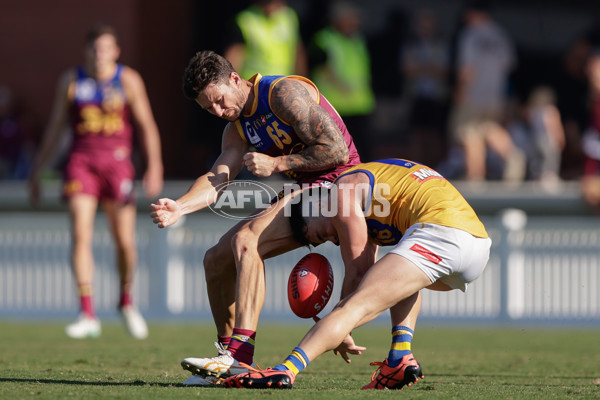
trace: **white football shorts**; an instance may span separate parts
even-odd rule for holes
[[[490,254],[491,238],[479,238],[459,229],[428,223],[418,223],[409,227],[398,244],[390,253],[396,254],[408,259],[424,272],[428,276],[432,283],[439,280],[454,289],[466,291],[467,285],[478,277],[483,271],[487,264]]]

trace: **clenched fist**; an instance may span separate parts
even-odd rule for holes
[[[275,172],[281,172],[277,170],[277,163],[278,159],[261,153],[253,152],[248,152],[243,157],[243,165],[252,173],[256,176],[262,178],[271,176]]]

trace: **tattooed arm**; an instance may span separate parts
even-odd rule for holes
[[[348,147],[337,125],[331,116],[320,106],[306,88],[305,83],[295,79],[282,79],[272,89],[270,104],[274,113],[288,124],[292,126],[298,136],[305,144],[304,150],[299,153],[285,156],[272,157],[259,153],[249,153],[244,156],[244,163],[252,173],[260,177],[265,177],[275,173],[291,170],[300,171],[316,171],[323,170],[347,163],[349,159]]]

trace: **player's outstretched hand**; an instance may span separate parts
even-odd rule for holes
[[[361,352],[368,349],[362,346],[358,346],[355,344],[351,334],[348,334],[341,344],[333,350],[334,354],[336,355],[340,354],[343,359],[348,363],[351,363],[351,359],[349,358],[349,354],[360,355],[363,353]],[[317,315],[313,319],[317,324],[320,319]]]
[[[174,224],[180,219],[181,215],[181,208],[179,204],[175,201],[171,199],[165,198],[160,198],[156,204],[150,204],[151,211],[150,215],[152,218],[153,223],[157,224],[159,228],[164,228]]]
[[[361,353],[368,348],[361,346],[357,346],[354,342],[352,337],[349,333],[342,343],[338,347],[333,350],[334,354],[336,355],[340,354],[343,359],[348,363],[351,363],[351,359],[349,358],[349,354],[359,355],[363,354]]]

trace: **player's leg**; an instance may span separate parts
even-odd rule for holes
[[[421,308],[422,298],[420,291],[401,301],[390,309],[390,314],[392,325],[392,342],[387,359],[389,365],[394,367],[400,364],[405,356],[412,356],[412,341],[416,327],[417,319]]]
[[[398,303],[389,309],[392,323],[392,341],[387,358],[382,362],[372,362],[371,365],[378,365],[377,373],[372,376],[371,382],[363,387],[363,389],[381,389],[392,388],[397,389],[401,388],[405,385],[410,386],[423,377],[422,369],[412,353],[411,347],[416,325],[416,323],[421,306],[421,292],[419,291]]]
[[[231,246],[232,241],[235,233],[247,222],[243,221],[238,223],[223,235],[215,246],[211,247],[205,254],[203,262],[204,268],[207,291],[210,306],[217,331],[221,343],[227,338],[227,342],[222,344],[227,345],[235,324],[235,288],[237,280],[235,262]]]
[[[284,201],[275,206],[274,212],[263,214],[242,227],[234,236],[232,245],[237,271],[235,322],[235,327],[229,349],[236,360],[249,364],[252,362],[254,350],[254,340],[261,310],[264,302],[265,290],[265,282],[264,259],[272,257],[292,250],[300,246],[293,238],[288,219],[284,215]]]
[[[246,278],[252,280],[251,284],[242,283],[240,289],[244,292],[241,298],[246,299],[250,292],[258,293],[262,291],[264,297],[264,288],[260,290],[261,280],[260,275],[264,276],[262,260],[259,264],[252,264],[248,267],[241,263],[241,258],[235,256],[233,248],[237,247],[237,251],[244,247],[251,250],[255,260],[257,256],[263,259],[270,258],[299,247],[298,243],[293,239],[289,225],[283,214],[283,207],[287,200],[282,200],[272,206],[275,209],[271,212],[262,210],[254,212],[247,221],[241,221],[222,236],[217,244],[206,252],[204,260],[205,276],[209,301],[217,330],[217,334],[221,337],[231,336],[234,326],[243,327],[247,329],[255,329],[258,322],[258,316],[256,312],[246,310],[235,313],[237,308],[236,289],[240,272]],[[236,321],[236,314],[240,316],[240,321]],[[251,306],[252,311],[257,307]]]
[[[419,313],[421,308],[422,300],[421,292],[419,291],[390,308],[390,318],[393,326],[398,325],[403,325],[414,331]]]
[[[405,321],[414,326],[420,305],[417,292],[424,288],[439,290],[458,289],[465,290],[467,285],[481,274],[488,260],[491,243],[490,238],[477,238],[464,231],[432,224],[415,224],[406,231],[404,237],[397,246],[368,270],[356,290],[348,297],[340,302],[332,312],[317,323],[308,333],[283,363],[265,372],[251,372],[227,379],[223,384],[227,387],[291,387],[297,373],[307,366],[310,362],[324,352],[336,348],[353,329],[370,321],[388,308],[394,308],[394,321]],[[417,361],[407,360],[406,366],[386,369],[379,388],[400,388],[409,382],[414,382],[421,374]],[[415,367],[413,371],[408,370],[408,366]]]
[[[262,259],[277,256],[300,246],[293,238],[289,224],[283,213],[283,208],[286,201],[282,200],[272,206],[272,212],[256,211],[250,219],[237,224],[221,237],[217,245],[208,250],[204,259],[204,265],[209,301],[219,336],[231,336],[234,327],[255,330],[258,322],[258,315],[262,306],[261,298],[264,297],[264,266]]]
[[[326,316],[313,326],[298,345],[283,363],[266,372],[252,372],[229,378],[223,383],[228,387],[291,387],[295,379],[295,375],[308,365],[310,361],[327,351],[335,349],[353,329],[370,321],[392,306],[409,297],[431,283],[430,279],[417,267],[410,260],[395,254],[387,254],[369,269],[357,289],[348,297],[343,300]]]
[[[124,320],[126,326],[130,334],[137,339],[145,339],[148,335],[148,331],[146,323],[133,302],[132,289],[135,276],[137,270],[138,254],[136,240],[135,224],[136,218],[136,207],[134,203],[128,203],[124,204],[121,202],[107,199],[102,202],[103,209],[107,217],[116,248],[116,262],[119,275],[120,297],[118,306]]]
[[[387,254],[368,270],[355,292],[338,304],[334,310],[311,329],[300,344],[310,359],[314,359],[321,354],[338,346],[353,329],[369,322],[386,310],[431,284],[428,276],[406,258],[393,254]]]
[[[239,363],[252,364],[254,351],[254,341],[260,313],[264,300],[265,290],[264,259],[279,255],[300,246],[293,238],[288,218],[284,216],[284,205],[287,200],[282,200],[272,206],[273,212],[263,212],[255,218],[238,224],[223,236],[217,245],[210,250],[205,257],[205,267],[210,304],[218,329],[219,338],[227,334],[231,335],[227,349],[219,349],[218,357],[204,358],[187,358],[181,361],[182,367],[196,374],[206,375],[204,379],[213,376],[224,377],[245,371],[246,367],[241,367]],[[192,383],[190,378],[190,384],[201,385],[205,383]]]
[[[584,199],[587,204],[595,211],[600,212],[600,175],[584,175],[581,180],[581,192]]]
[[[75,276],[78,287],[91,294],[93,281],[94,265],[94,260],[92,250],[92,244],[95,214],[97,209],[97,199],[93,196],[85,194],[78,194],[69,199],[69,209],[72,227],[72,263]],[[93,306],[88,309],[83,310],[91,316],[95,316]]]
[[[430,225],[425,227],[410,227],[402,241],[391,253],[410,260],[424,272],[433,283],[426,287],[431,290],[446,291],[454,289],[465,290],[468,283],[476,279],[484,269],[489,256],[490,240],[475,237],[459,229]],[[423,376],[422,369],[412,353],[411,344],[421,303],[419,294],[414,294],[391,308],[392,326],[392,345],[387,359],[382,362],[372,363],[379,366],[378,372],[364,389],[402,388],[405,384],[409,386]],[[415,249],[416,243],[420,246]]]
[[[102,202],[102,206],[107,218],[114,241],[116,250],[116,263],[118,270],[120,282],[120,295],[119,306],[128,305],[132,304],[131,291],[131,287],[136,272],[138,256],[135,238],[135,229],[136,209],[134,204],[120,204],[112,200],[106,200]]]
[[[484,137],[487,144],[491,149],[501,156],[505,163],[503,174],[503,179],[512,182],[518,182],[524,179],[526,171],[526,158],[524,152],[514,144],[509,132],[497,122],[491,120],[483,123],[481,129],[484,133]]]
[[[217,341],[215,345],[219,354],[214,357],[203,358],[189,357],[185,358],[180,362],[183,368],[190,371],[193,375],[182,383],[186,386],[212,386],[220,384],[223,379],[221,373],[227,374],[235,360],[227,350],[235,325],[235,297],[237,277],[236,267],[231,245],[234,236],[241,227],[246,224],[246,221],[241,221],[224,234],[219,240],[217,244],[207,251],[203,260],[208,299],[217,331]]]
[[[477,182],[485,180],[486,176],[486,148],[484,136],[481,130],[482,124],[476,120],[465,124],[464,128],[464,132],[461,143],[463,147],[465,156],[466,176],[467,180]]]
[[[293,237],[288,217],[285,216],[285,209],[290,197],[286,197],[274,206],[274,210],[269,213],[265,213],[241,227],[234,236],[232,246],[237,269],[238,279],[236,301],[236,327],[248,329],[256,329],[264,297],[265,287],[264,264],[263,260],[288,252],[301,246]]]
[[[81,314],[77,320],[66,327],[66,334],[73,338],[96,337],[100,335],[101,331],[100,324],[96,316],[93,303],[93,284],[94,262],[92,250],[92,244],[95,214],[97,209],[98,201],[96,197],[88,194],[76,194],[69,197],[68,205],[71,225],[72,239],[71,262],[80,300]]]

